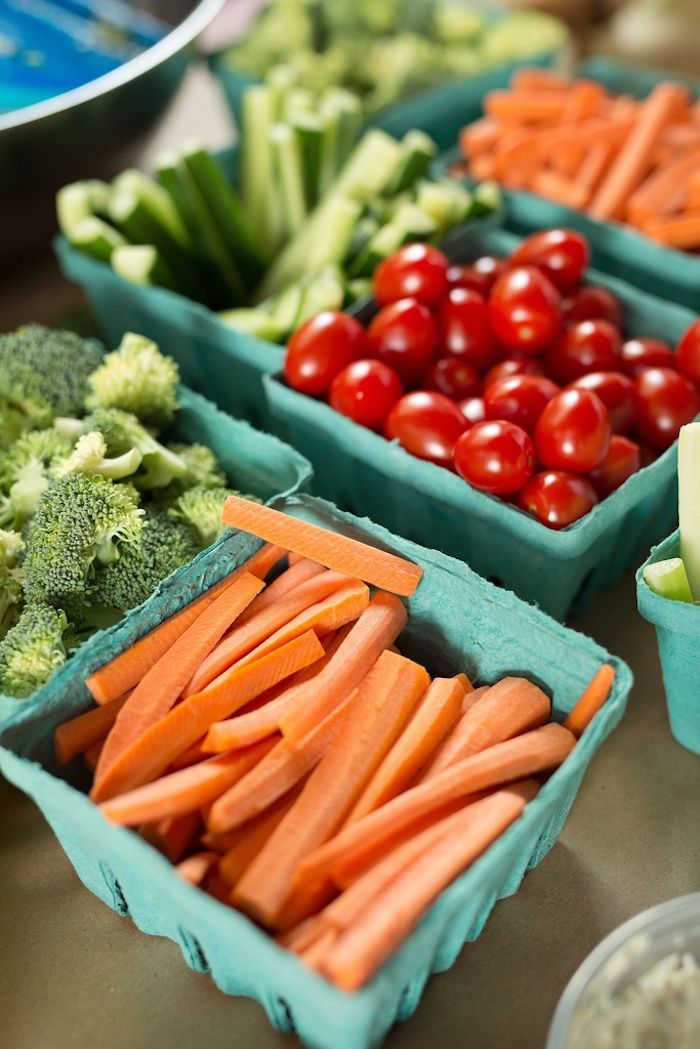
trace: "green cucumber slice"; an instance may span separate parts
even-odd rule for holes
[[[684,562],[681,558],[676,557],[660,561],[645,567],[643,571],[643,577],[648,586],[656,593],[665,598],[691,603],[693,599]]]

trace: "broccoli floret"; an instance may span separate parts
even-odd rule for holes
[[[69,331],[53,331],[42,326],[33,324],[21,327],[17,331],[0,336],[0,448],[9,447],[19,434],[26,429],[37,429],[50,425],[56,416],[82,414],[84,399],[88,391],[88,377],[100,363],[101,355],[95,344]]]
[[[58,463],[71,453],[72,441],[54,429],[28,431],[21,435],[9,450],[0,456],[0,526],[10,525],[17,528],[34,514],[43,493],[47,487],[53,470]]]
[[[25,549],[25,544],[20,534],[16,532],[0,530],[0,640],[17,621],[23,602],[23,594],[24,572],[19,563]]]
[[[105,439],[107,455],[120,456],[135,448],[142,456],[141,466],[132,479],[139,489],[148,489],[164,487],[187,473],[187,466],[182,459],[159,442],[141,423],[134,415],[115,408],[98,408],[82,422],[83,432],[99,431]],[[68,432],[71,420],[60,420],[58,424],[62,432]]]
[[[138,542],[126,548],[118,559],[97,572],[95,589],[92,598],[96,604],[125,612],[143,602],[155,589],[160,582],[176,569],[189,562],[198,553],[199,548],[190,529],[185,525],[170,518],[165,510],[150,507],[146,512],[144,527]]]
[[[178,482],[183,490],[199,485],[209,488],[226,487],[227,480],[225,475],[219,466],[218,461],[213,451],[207,446],[200,444],[184,444],[172,442],[167,445],[168,449],[178,456],[186,464],[187,472]]]
[[[141,421],[160,428],[171,421],[178,407],[176,389],[179,378],[178,368],[173,359],[162,354],[154,342],[143,336],[127,332],[117,350],[107,355],[100,366],[89,377],[90,392],[85,401],[86,408],[117,408],[136,415]]]
[[[56,476],[61,477],[74,472],[99,475],[114,480],[122,479],[132,474],[139,468],[142,458],[141,453],[135,448],[114,458],[105,458],[107,447],[103,435],[96,430],[81,436],[70,456],[58,464],[55,470]]]
[[[0,642],[0,692],[19,698],[26,698],[47,681],[65,661],[67,657],[64,635],[69,625],[64,611],[42,604],[26,606],[17,623]]]
[[[143,527],[143,512],[138,505],[138,495],[129,483],[117,484],[100,476],[75,473],[53,481],[43,495],[29,530],[28,552],[24,564],[26,575],[25,593],[29,602],[46,603],[65,610],[72,622],[79,623],[82,611],[90,602],[96,562],[106,564],[116,559],[125,548],[137,542]]]
[[[176,501],[168,512],[173,519],[181,521],[190,526],[196,536],[201,549],[210,546],[227,528],[222,519],[222,510],[225,500],[232,495],[241,495],[241,493],[224,487],[208,488],[202,485],[198,485],[184,492]],[[255,502],[261,502],[255,496],[245,496]]]

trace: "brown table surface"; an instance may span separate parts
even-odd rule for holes
[[[553,1008],[568,978],[592,947],[617,924],[650,905],[700,888],[700,761],[673,741],[668,728],[653,629],[637,616],[631,575],[573,624],[628,661],[637,676],[625,719],[594,760],[558,844],[511,899],[499,903],[478,942],[467,946],[451,970],[430,981],[414,1018],[394,1028],[386,1044],[392,1049],[415,1049],[430,1045],[484,1049],[542,1049]],[[174,943],[142,935],[130,921],[119,917],[83,888],[46,824],[30,801],[0,780],[0,1045],[5,1049],[194,1049],[273,1049],[298,1043],[275,1032],[257,1003],[220,994],[209,977],[189,971]],[[0,329],[30,317],[50,321],[77,301],[48,264],[5,286]],[[223,115],[219,99],[201,77],[192,77],[157,138],[161,144],[207,116],[207,140],[222,141]]]

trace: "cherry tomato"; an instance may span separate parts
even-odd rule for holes
[[[467,288],[452,288],[442,303],[438,314],[443,350],[446,354],[460,358],[480,372],[486,370],[497,361],[501,353],[499,345],[492,331],[489,316],[489,307],[486,301],[480,294]]]
[[[697,385],[700,385],[700,320],[696,320],[691,324],[682,337],[677,347],[676,356],[678,370]]]
[[[483,398],[479,397],[471,397],[460,401],[458,406],[467,421],[467,425],[471,426],[485,420],[485,407]]]
[[[334,378],[351,362],[367,355],[368,343],[366,332],[359,322],[347,314],[336,311],[324,311],[307,321],[293,334],[287,347],[284,364],[284,373],[287,383],[295,389],[312,396],[318,397],[326,395]]]
[[[510,349],[527,353],[541,353],[550,345],[559,333],[561,325],[560,312],[560,298],[552,283],[536,268],[529,265],[508,270],[498,278],[492,289],[489,301],[489,314],[494,334],[506,346]]]
[[[624,436],[613,433],[607,455],[603,460],[588,476],[598,495],[602,499],[618,488],[631,476],[640,469],[641,463],[640,447],[637,443]]]
[[[448,261],[445,255],[436,247],[422,243],[413,243],[405,246],[379,264],[373,278],[373,290],[375,299],[380,306],[410,297],[414,298],[428,306],[433,306],[444,296],[448,285],[447,273],[448,269]]]
[[[588,372],[617,370],[621,367],[621,340],[618,330],[608,322],[600,320],[581,321],[565,330],[545,358],[545,365],[555,380],[563,384],[572,382]]]
[[[691,421],[700,412],[700,398],[694,386],[688,379],[669,368],[646,368],[634,381],[635,428],[642,440],[655,449],[662,450],[670,446],[677,437],[681,426]]]
[[[484,395],[486,418],[493,420],[500,419],[512,422],[531,434],[539,417],[547,404],[559,391],[559,387],[548,378],[529,375],[517,375],[494,382],[486,388]]]
[[[623,315],[621,306],[617,298],[605,288],[593,285],[586,285],[575,292],[571,298],[567,299],[563,305],[564,323],[569,324],[574,324],[584,320],[602,319],[607,321],[619,328],[623,325]]]
[[[611,424],[608,412],[600,398],[590,391],[571,388],[559,393],[550,400],[544,409],[535,427],[535,446],[539,462],[549,469],[586,473],[599,465],[607,453],[611,434]]]
[[[426,389],[439,391],[454,400],[461,400],[465,398],[478,395],[481,391],[481,381],[477,372],[471,365],[456,357],[445,357],[433,363],[426,374],[424,384]]]
[[[372,320],[368,329],[371,355],[394,369],[406,387],[416,385],[435,356],[438,342],[437,329],[432,315],[428,307],[412,298],[406,298],[383,307]]]
[[[662,340],[651,338],[636,338],[625,341],[621,346],[622,367],[627,374],[635,377],[648,367],[662,367],[676,370],[679,363],[670,345]]]
[[[463,287],[472,289],[487,298],[496,279],[507,267],[506,261],[494,256],[482,256],[469,265],[455,265],[450,267],[447,274],[448,284],[452,287]]]
[[[522,428],[510,422],[500,420],[479,422],[461,435],[454,448],[454,461],[458,473],[476,488],[494,495],[512,495],[521,489],[533,474],[535,464],[532,440]]]
[[[384,434],[390,440],[397,439],[402,446],[413,455],[443,466],[452,466],[452,455],[455,442],[468,425],[466,420],[457,405],[442,393],[427,391],[416,391],[403,396],[394,407],[385,423]]]
[[[524,355],[510,357],[494,365],[484,376],[484,389],[497,380],[521,374],[540,376],[544,374],[539,359],[529,356]]]
[[[379,361],[373,360],[361,360],[352,363],[341,372],[333,381],[330,392],[330,404],[337,411],[362,425],[374,430],[381,430],[391,410],[404,393],[399,377],[391,368]]]
[[[547,277],[560,293],[568,294],[579,286],[590,260],[590,251],[588,243],[582,235],[574,230],[556,228],[537,232],[526,238],[512,255],[510,261],[510,266],[535,266]]]
[[[552,529],[559,530],[565,528],[588,513],[599,501],[594,489],[588,480],[575,474],[564,471],[553,470],[535,474],[518,496],[518,506]]]
[[[590,372],[571,383],[573,388],[586,389],[596,394],[600,398],[610,414],[613,433],[624,433],[629,429],[632,423],[634,412],[634,386],[632,381],[628,376],[616,371]]]

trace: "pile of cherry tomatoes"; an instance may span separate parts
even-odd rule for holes
[[[680,428],[700,411],[700,320],[691,325],[676,348],[654,338],[624,339],[622,306],[608,289],[582,284],[590,255],[587,241],[575,231],[554,229],[533,234],[507,259],[484,255],[468,265],[452,265],[439,249],[426,244],[409,244],[378,266],[372,285],[378,310],[367,329],[347,314],[327,311],[311,319],[294,334],[287,349],[284,372],[288,385],[313,397],[326,398],[336,411],[400,444],[413,455],[453,470],[477,489],[512,502],[551,528],[561,529],[576,521],[674,442]]]

